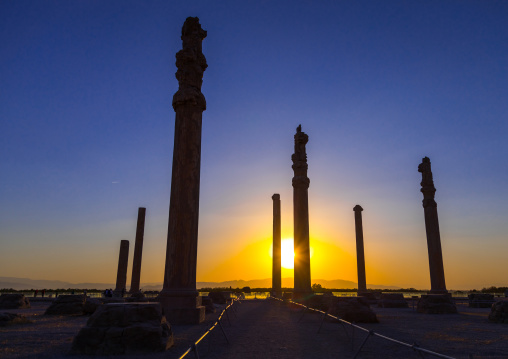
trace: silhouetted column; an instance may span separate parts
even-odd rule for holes
[[[273,255],[272,276],[272,291],[274,296],[279,297],[281,296],[281,208],[280,195],[275,193],[272,197],[273,203],[273,246],[272,251]]]
[[[308,201],[308,190],[310,181],[307,175],[308,163],[307,165],[306,145],[308,141],[308,135],[301,131],[301,126],[300,124],[294,137],[295,143],[295,152],[292,156],[294,175],[292,182],[293,189],[294,223],[294,248],[295,252],[294,267],[294,299],[303,299],[312,294],[310,268],[309,222]]]
[[[424,197],[423,202],[428,249],[431,284],[431,294],[438,294],[447,293],[445,282],[444,270],[441,245],[439,226],[436,201],[434,200],[436,189],[434,186],[430,158],[424,157],[421,164],[418,167],[418,171],[422,173],[421,191]]]
[[[363,209],[360,205],[356,205],[353,209],[354,210],[356,235],[357,261],[358,285],[358,295],[367,291],[366,284],[365,264],[364,249],[363,236],[362,213]]]
[[[201,91],[203,71],[208,67],[202,51],[202,42],[207,33],[202,29],[197,17],[188,17],[183,25],[182,32],[183,49],[176,54],[177,78],[180,86],[173,98],[173,107],[176,113],[175,120],[175,132],[171,189],[165,273],[163,287],[159,297],[165,315],[171,323],[190,324],[203,322],[205,311],[196,288],[196,279],[199,201],[202,113],[206,107],[206,101]]]
[[[141,206],[138,210],[137,226],[136,233],[134,254],[132,272],[130,293],[134,294],[140,292],[140,280],[142,257],[143,241],[146,209]]]
[[[129,250],[129,240],[121,240],[120,248],[118,265],[116,286],[114,292],[114,296],[121,296],[125,292],[127,279],[127,273]]]

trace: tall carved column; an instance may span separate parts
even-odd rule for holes
[[[430,158],[424,157],[421,164],[418,167],[418,172],[422,173],[421,191],[424,197],[423,202],[428,249],[430,273],[431,285],[431,294],[441,294],[448,293],[445,283],[444,269],[443,262],[440,235],[436,201],[434,200],[436,189],[434,186]]]
[[[207,67],[206,59],[202,53],[202,41],[208,34],[202,29],[197,17],[188,17],[183,25],[182,34],[183,49],[176,54],[177,78],[180,86],[173,98],[173,107],[176,113],[175,120],[175,133],[167,245],[165,273],[163,287],[159,297],[165,315],[171,323],[190,324],[199,323],[204,320],[205,311],[196,288],[196,279],[200,173],[202,113],[206,108],[206,102],[201,90],[203,73]]]
[[[273,255],[272,276],[272,295],[277,297],[281,297],[281,208],[280,195],[275,193],[272,197],[273,203],[273,246],[272,251]]]
[[[310,268],[309,222],[308,201],[308,190],[310,181],[307,175],[308,166],[307,162],[306,147],[308,140],[308,135],[301,131],[301,126],[300,124],[294,137],[295,143],[295,152],[292,156],[294,175],[292,183],[294,189],[293,194],[294,220],[294,248],[295,252],[294,267],[294,299],[304,299],[312,294]]]
[[[118,265],[117,274],[116,286],[114,292],[114,296],[121,296],[125,292],[127,279],[128,256],[129,254],[129,240],[121,240]]]
[[[142,254],[144,233],[145,218],[146,212],[146,208],[140,207],[138,209],[138,213],[136,233],[134,254],[132,271],[130,293],[135,294],[140,292],[140,278],[142,258]]]
[[[355,218],[356,239],[357,255],[357,261],[358,283],[358,295],[367,292],[366,284],[365,263],[364,251],[363,234],[362,213],[363,209],[360,205],[356,205],[353,209]]]

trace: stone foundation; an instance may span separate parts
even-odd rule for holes
[[[194,296],[161,296],[157,298],[161,305],[163,313],[168,321],[173,324],[181,324],[185,325],[190,324],[199,324],[205,320],[205,308],[202,304],[202,300],[200,296],[192,297]]]
[[[381,293],[381,296],[378,302],[378,307],[383,308],[408,308],[408,304],[404,297],[402,293]]]
[[[430,294],[426,295],[422,295],[417,305],[417,313],[434,314],[456,314],[457,310],[456,306],[453,300],[449,294]]]
[[[498,301],[492,305],[491,311],[488,318],[490,322],[508,324],[508,301]]]
[[[46,310],[44,314],[47,315],[83,315],[85,311],[83,311],[86,299],[86,297],[82,295],[59,295]]]
[[[28,299],[22,294],[2,294],[0,297],[0,309],[18,309],[31,308],[30,303]]]
[[[469,307],[476,308],[490,308],[495,303],[494,296],[494,295],[486,293],[474,293],[468,295]]]
[[[329,310],[329,314],[336,316],[340,318],[349,322],[362,323],[377,323],[379,322],[375,313],[371,309],[364,299],[360,297],[335,297],[331,298],[331,305]]]
[[[125,304],[107,304],[100,306],[88,321],[86,327],[82,328],[73,341],[71,353],[76,354],[106,355],[135,354],[158,352],[166,350],[172,346],[174,342],[172,331],[161,311],[160,303],[127,303]]]

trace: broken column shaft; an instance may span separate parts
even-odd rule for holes
[[[354,210],[356,235],[357,261],[358,283],[358,294],[364,293],[367,291],[366,284],[365,261],[364,252],[363,232],[362,215],[363,208],[359,205],[356,205],[353,209]]]
[[[121,240],[118,264],[116,286],[114,292],[114,296],[121,296],[125,293],[126,287],[127,277],[127,273],[129,250],[129,240]]]
[[[436,190],[434,186],[430,158],[424,157],[421,164],[418,167],[418,171],[422,173],[421,191],[424,197],[422,202],[424,208],[425,222],[428,250],[431,285],[431,294],[441,294],[448,293],[445,283],[444,269],[438,218],[437,208],[437,204],[434,199]]]
[[[272,291],[273,295],[277,297],[281,297],[281,203],[279,194],[275,194],[272,196],[273,204],[273,240],[272,255],[273,259],[272,270]]]
[[[132,271],[130,293],[135,294],[140,292],[140,280],[142,257],[144,230],[146,209],[142,207],[138,208],[138,213],[136,233],[134,254]]]

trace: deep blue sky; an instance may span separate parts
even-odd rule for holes
[[[119,239],[133,239],[137,206],[147,206],[146,266],[146,281],[162,280],[170,186],[174,117],[171,101],[177,86],[174,54],[181,48],[180,31],[186,16],[198,16],[208,35],[202,46],[210,68],[205,71],[202,90],[209,105],[203,116],[202,171],[198,278],[210,279],[206,272],[250,243],[270,237],[271,194],[281,192],[286,235],[292,236],[291,191],[293,135],[299,123],[310,138],[308,146],[312,234],[354,255],[353,205],[363,205],[366,238],[386,250],[378,253],[365,244],[379,283],[429,286],[418,165],[425,155],[432,160],[449,286],[506,285],[505,277],[491,274],[501,270],[507,253],[508,113],[508,3],[504,1],[155,1],[1,1],[0,6],[0,275],[83,281],[114,281]],[[463,278],[472,260],[482,263],[487,270],[470,282]],[[355,267],[330,272],[329,278],[355,279]],[[399,274],[418,262],[421,276],[402,278]],[[94,270],[76,275],[91,263]]]

